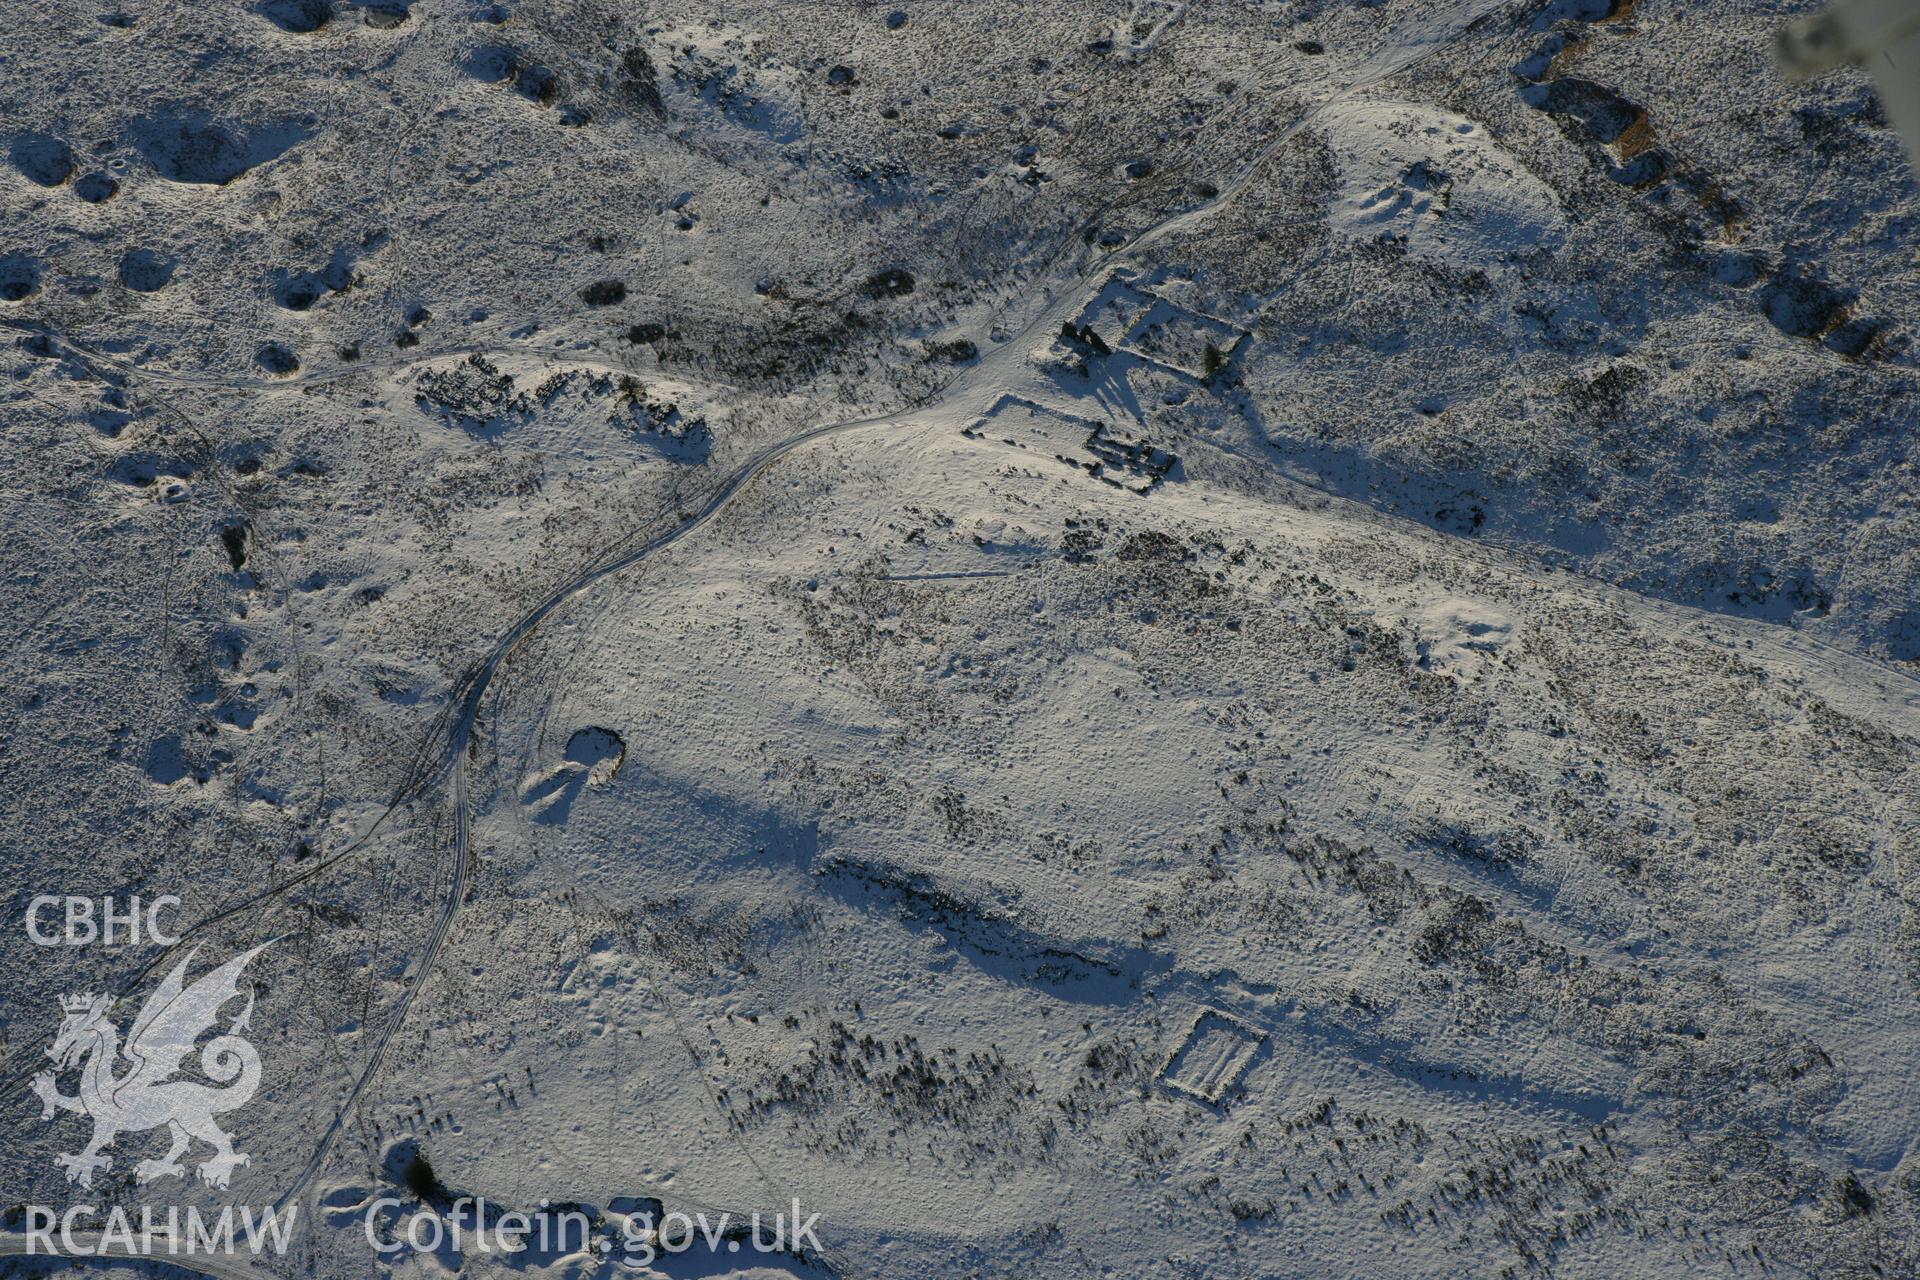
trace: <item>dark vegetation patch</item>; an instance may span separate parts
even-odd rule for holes
[[[1615,363],[1588,381],[1573,380],[1567,390],[1568,400],[1596,421],[1606,422],[1617,421],[1644,400],[1651,378],[1645,370],[1631,364]]]
[[[955,364],[968,363],[978,358],[978,349],[976,344],[968,339],[958,339],[950,341],[942,341],[930,342],[926,348],[931,358]]]
[[[867,297],[875,300],[908,295],[914,291],[916,283],[913,275],[903,269],[894,268],[875,273],[863,283],[862,292]]]
[[[480,354],[474,353],[457,365],[446,369],[429,369],[421,374],[416,384],[415,403],[425,410],[436,411],[457,423],[469,426],[482,426],[506,415],[523,416],[532,412],[532,406],[525,396],[516,392],[513,379]]]
[[[416,1152],[403,1168],[403,1180],[408,1189],[424,1201],[438,1200],[445,1197],[445,1189],[424,1152]]]
[[[1836,1182],[1834,1192],[1844,1217],[1851,1218],[1872,1214],[1876,1206],[1875,1200],[1863,1185],[1856,1174],[1850,1172]]]
[[[1522,100],[1529,105],[1553,114],[1567,116],[1578,122],[1596,142],[1613,143],[1639,120],[1643,114],[1640,107],[1611,89],[1591,81],[1568,76],[1543,84],[1526,85],[1521,91]]]
[[[323,287],[319,279],[311,273],[302,272],[295,274],[283,274],[275,283],[272,291],[277,303],[284,308],[296,311],[305,311],[310,309],[320,297]]]
[[[633,46],[622,55],[618,88],[619,95],[627,104],[662,119],[665,114],[665,107],[657,86],[657,72],[651,57],[645,49]]]
[[[1528,830],[1489,832],[1478,832],[1464,825],[1435,818],[1423,823],[1416,832],[1416,837],[1438,852],[1492,869],[1507,870],[1527,865],[1542,841],[1537,833]]]
[[[297,371],[301,365],[291,349],[284,344],[276,342],[269,342],[261,346],[257,351],[255,357],[256,363],[266,372],[275,376],[287,376]]]
[[[1887,122],[1877,96],[1863,88],[1849,99],[1833,102],[1818,102],[1794,109],[1794,115],[1804,142],[1822,156],[1835,156],[1858,144],[1866,131],[1886,128]]]
[[[250,524],[244,520],[236,523],[223,526],[220,531],[221,542],[228,556],[231,568],[236,572],[240,571],[247,562],[251,538]]]
[[[1462,494],[1454,501],[1435,507],[1431,512],[1429,518],[1437,527],[1466,536],[1474,535],[1484,524],[1486,519],[1486,509],[1472,498],[1478,495]]]
[[[515,89],[520,95],[541,106],[549,106],[560,94],[560,82],[556,72],[541,63],[523,64],[517,68],[514,78]]]
[[[1065,521],[1066,531],[1060,540],[1061,555],[1068,563],[1087,564],[1095,561],[1098,552],[1104,549],[1107,526],[1105,520],[1096,520],[1089,522],[1069,518]]]
[[[386,1181],[404,1189],[425,1203],[443,1207],[451,1203],[454,1192],[445,1185],[417,1139],[409,1137],[394,1142],[383,1151],[381,1157],[381,1174]]]
[[[615,305],[625,300],[628,290],[622,281],[615,279],[606,279],[591,284],[581,290],[580,297],[588,306],[604,306]]]
[[[617,389],[617,402],[627,422],[637,434],[651,438],[685,460],[703,459],[711,450],[710,430],[705,417],[684,413],[676,402],[659,400],[650,396],[645,385],[633,377],[621,376]],[[588,385],[589,392],[604,395],[607,389],[605,374]]]
[[[838,857],[827,862],[817,871],[825,888],[842,895],[857,883],[881,901],[891,900],[904,921],[936,931],[990,972],[1017,973],[1022,980],[1054,987],[1097,985],[1104,979],[1134,979],[1153,963],[1140,949],[1117,943],[1083,948],[1034,930],[993,904],[965,896],[931,875],[893,864]],[[965,796],[947,789],[932,799],[932,806],[946,821],[949,838],[959,844],[971,841],[977,816],[965,806]]]
[[[1115,556],[1119,561],[1176,564],[1194,559],[1194,553],[1177,539],[1165,533],[1150,530],[1132,536],[1121,546]]]

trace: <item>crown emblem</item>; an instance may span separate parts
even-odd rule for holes
[[[61,999],[62,1007],[66,1012],[73,1013],[87,1012],[91,1009],[95,1001],[95,996],[91,993],[78,993],[74,994],[63,995]]]

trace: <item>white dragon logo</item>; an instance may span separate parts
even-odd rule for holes
[[[106,1016],[114,1001],[110,995],[71,995],[61,998],[66,1016],[48,1053],[63,1072],[84,1060],[77,1098],[59,1093],[53,1072],[41,1072],[32,1083],[43,1104],[42,1120],[52,1120],[59,1109],[91,1116],[95,1126],[91,1141],[79,1155],[56,1155],[69,1180],[90,1188],[94,1171],[111,1167],[111,1157],[101,1154],[120,1134],[167,1126],[173,1143],[163,1158],[141,1160],[134,1170],[139,1183],[185,1174],[179,1159],[196,1137],[216,1152],[197,1166],[197,1176],[211,1187],[227,1188],[233,1170],[249,1162],[212,1118],[245,1105],[258,1089],[262,1069],[256,1049],[238,1034],[249,1027],[254,995],[249,986],[246,1006],[224,1032],[206,1043],[199,1059],[202,1072],[220,1088],[173,1078],[202,1032],[213,1024],[221,1008],[239,994],[239,974],[270,942],[236,957],[187,986],[182,979],[198,948],[191,950],[143,1004],[122,1050],[118,1031]],[[114,1072],[122,1056],[131,1066],[116,1079]]]

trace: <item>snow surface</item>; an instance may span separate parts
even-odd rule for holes
[[[283,1276],[1900,1276],[1920,1273],[1920,479],[1914,448],[1915,179],[1856,72],[1789,87],[1770,67],[1772,31],[1809,5],[1487,0],[645,5],[445,2],[71,5],[6,3],[0,390],[7,557],[0,710],[9,914],[37,895],[176,895],[204,962],[274,939],[251,971],[263,1087],[225,1121],[251,1159],[227,1188],[133,1179],[159,1134],[124,1134],[90,1189],[71,1187],[53,1157],[87,1141],[84,1117],[44,1122],[31,1088],[69,992],[110,991],[121,1027],[178,953],[158,944],[48,949],[1,929],[0,1256],[19,1253],[24,1206],[298,1205],[297,1245],[253,1269]],[[603,1235],[645,1212],[819,1212],[820,1248],[773,1256],[706,1246],[643,1268],[575,1242],[507,1256],[451,1247],[371,1251],[470,1194],[522,1213],[582,1205]],[[7,1257],[6,1274],[158,1273]]]

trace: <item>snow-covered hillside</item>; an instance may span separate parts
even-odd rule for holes
[[[275,1276],[1907,1276],[1920,1268],[1920,491],[1915,426],[1916,180],[1857,72],[1790,86],[1771,66],[1772,33],[1806,4],[1461,0],[659,5],[388,0],[0,4],[9,99],[0,134],[0,453],[8,559],[0,708],[7,916],[0,934],[0,1274],[90,1274],[151,1264],[20,1260],[42,1207],[96,1233],[120,1211],[270,1206],[299,1215],[288,1249],[189,1269]],[[259,1052],[259,1093],[218,1119],[248,1158],[229,1178],[156,1175],[168,1112],[86,1074],[85,1027],[138,1083],[148,996],[265,943],[217,1025]],[[44,945],[34,900],[178,897],[179,940]],[[798,1207],[818,1236],[774,1253],[722,1233],[677,1252],[638,1223]],[[578,1213],[583,1232],[514,1253],[439,1238],[472,1198],[535,1223]],[[105,1115],[111,1164],[74,1165]]]

